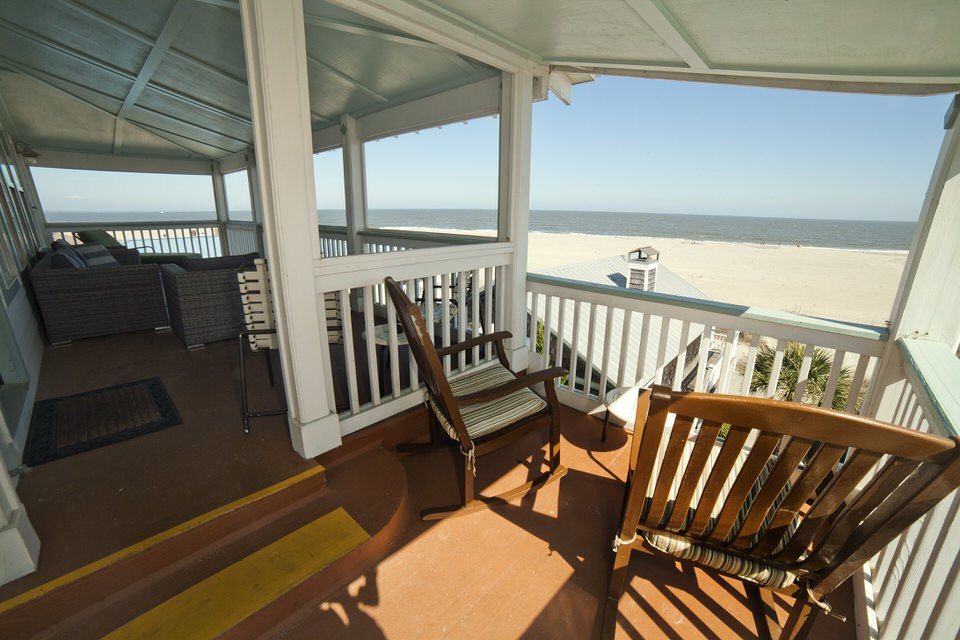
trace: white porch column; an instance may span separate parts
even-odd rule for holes
[[[529,73],[502,73],[500,112],[498,228],[498,240],[513,242],[514,251],[511,263],[503,269],[504,279],[496,285],[501,288],[496,299],[501,308],[497,309],[498,326],[511,332],[514,337],[505,344],[511,365],[517,371],[528,367],[528,349],[525,343],[526,322],[527,318],[526,289],[530,183],[530,160],[532,121],[533,76]]]
[[[367,214],[364,149],[362,140],[358,136],[356,119],[346,114],[341,119],[342,154],[343,158],[347,236],[350,255],[362,255],[362,242],[359,233],[367,228]]]
[[[956,98],[946,124],[946,131],[923,206],[891,316],[890,340],[875,374],[877,379],[870,397],[866,401],[865,414],[884,420],[891,420],[903,385],[902,358],[896,339],[905,336],[922,336],[945,343],[955,352],[960,342],[960,252],[960,122],[956,116],[960,96]]]
[[[288,421],[294,447],[303,457],[313,457],[341,444],[338,417],[330,401],[328,353],[322,337],[325,333],[314,285],[314,262],[320,255],[312,161],[310,116],[302,0],[240,0],[266,250],[272,281],[283,375],[289,412]]]
[[[222,255],[227,255],[231,253],[227,236],[226,222],[228,218],[227,203],[223,173],[222,173],[218,162],[213,162],[212,177],[215,207],[220,237],[220,243]]]

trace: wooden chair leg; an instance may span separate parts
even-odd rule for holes
[[[549,456],[550,460],[549,464],[551,473],[555,473],[560,466],[560,432],[559,419],[556,413],[551,416],[550,431]]]
[[[632,549],[632,545],[621,545],[615,555],[606,597],[603,615],[601,639],[606,640],[613,640],[616,629],[616,623],[619,601],[626,585],[630,557]]]
[[[807,637],[815,621],[817,609],[812,605],[802,595],[797,598],[796,606],[792,609],[780,636],[780,640],[802,640]]]

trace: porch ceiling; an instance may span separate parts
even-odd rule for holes
[[[703,74],[708,81],[731,82],[729,76],[738,76],[739,82],[761,84],[756,78],[789,79],[811,83],[805,88],[831,88],[829,83],[851,83],[834,89],[907,93],[949,92],[960,85],[960,41],[954,36],[960,21],[960,4],[952,0],[843,0],[806,0],[797,3],[780,0],[740,0],[734,3],[711,0],[527,0],[521,3],[498,0],[410,0],[406,2],[462,28],[467,28],[503,48],[539,64],[603,73],[615,72],[660,77],[666,74]],[[877,88],[876,83],[895,85]]]
[[[105,154],[217,159],[242,150],[253,142],[239,8],[228,0],[0,0],[0,119],[17,140],[32,147]],[[338,122],[342,114],[364,115],[413,99],[496,75],[496,70],[418,38],[401,34],[320,0],[304,0],[312,125],[318,129]]]

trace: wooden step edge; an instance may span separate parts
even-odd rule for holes
[[[34,640],[94,640],[260,548],[313,520],[324,512],[320,508],[328,494],[326,488],[311,492],[301,491],[299,496],[278,506],[262,500],[250,508],[216,520],[204,526],[95,574],[91,583],[80,581],[36,602],[37,606],[25,606],[10,613],[11,624],[0,615],[0,637],[27,638]],[[212,542],[199,544],[188,539],[196,532]],[[306,484],[301,483],[284,492],[284,496]],[[56,619],[61,611],[68,612],[62,619]],[[51,615],[41,613],[53,610]]]
[[[125,548],[4,601],[0,602],[0,618],[6,613],[54,593],[63,588],[89,577],[132,557],[145,552],[177,537],[186,534],[215,520],[233,513],[244,507],[254,504],[304,482],[314,480],[318,483],[314,490],[320,490],[325,484],[325,466],[319,465],[244,497],[205,513]]]
[[[142,640],[146,638],[176,638],[180,640],[214,640],[252,614],[280,598],[312,576],[317,574],[369,539],[368,534],[341,506],[261,548],[167,600],[107,634],[103,640]]]
[[[351,550],[335,562],[311,576],[279,598],[275,600],[220,636],[218,640],[250,640],[268,637],[277,637],[293,628],[317,606],[327,598],[370,569],[390,554],[401,541],[408,524],[417,518],[412,499],[409,494],[406,475],[402,473],[401,497],[390,519],[364,543]]]

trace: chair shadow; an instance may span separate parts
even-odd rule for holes
[[[314,619],[321,624],[325,632],[324,637],[333,638],[340,637],[361,640],[386,640],[386,635],[374,619],[361,607],[376,607],[379,603],[379,593],[377,568],[375,567],[365,574],[365,582],[358,590],[355,596],[351,596],[348,588],[341,589],[334,597],[323,602],[314,614]]]

